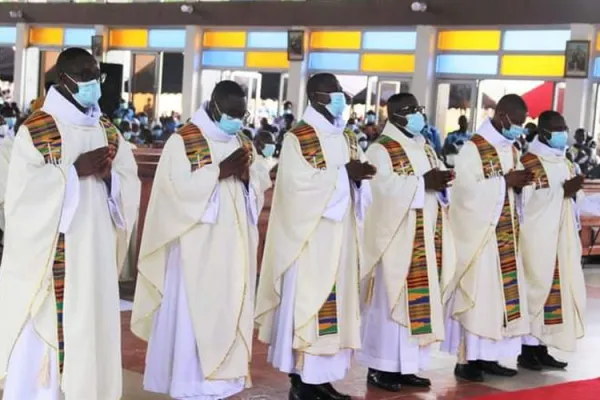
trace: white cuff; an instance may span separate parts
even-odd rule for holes
[[[373,200],[370,182],[366,180],[363,180],[360,187],[353,183],[353,189],[355,194],[354,199],[355,210],[356,216],[359,221],[363,221],[365,217],[367,209],[372,203]]]
[[[336,222],[341,222],[348,208],[350,200],[350,184],[348,175],[345,166],[343,166],[338,168],[338,178],[335,190],[323,214],[323,217]]]
[[[60,221],[59,224],[59,233],[67,233],[76,212],[79,202],[80,185],[78,175],[75,168],[72,164],[68,169],[67,175],[67,179]]]
[[[218,216],[220,201],[220,184],[221,183],[217,182],[213,191],[210,198],[203,215],[202,216],[200,222],[207,224],[216,224]]]
[[[111,217],[114,224],[117,228],[121,230],[125,230],[126,226],[125,219],[121,210],[120,185],[120,179],[118,174],[111,170],[111,182],[110,193],[108,199],[108,205]]]
[[[247,188],[244,184],[244,190],[246,209],[248,218],[250,223],[254,226],[258,225],[258,216],[259,218],[257,199],[256,193],[254,187],[249,184]]]
[[[418,181],[417,182],[417,189],[411,204],[410,208],[413,209],[421,209],[424,207],[425,199],[425,182],[423,177],[417,177]]]

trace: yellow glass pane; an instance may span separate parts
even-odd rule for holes
[[[469,30],[465,31],[445,31],[439,32],[438,39],[438,50],[469,51],[496,51],[500,49],[501,35],[501,31],[486,31]]]
[[[211,32],[205,32],[203,39],[203,46],[207,48],[245,48],[246,44],[246,32],[242,31],[233,32],[219,31],[213,31]]]
[[[289,63],[287,57],[287,52],[247,52],[246,57],[246,67],[253,68],[278,68],[285,69],[289,68]]]
[[[361,62],[361,70],[367,72],[387,72],[406,73],[410,73],[414,71],[415,61],[414,55],[404,54],[363,54]]]
[[[562,77],[564,74],[565,59],[563,55],[506,55],[502,57],[501,66],[501,74],[507,76],[533,76],[556,77]]]
[[[148,47],[148,31],[145,29],[111,29],[109,35],[109,47],[114,48],[144,48]]]
[[[64,32],[62,28],[54,27],[32,27],[29,31],[29,43],[32,45],[44,45],[63,46],[63,40]]]
[[[599,52],[600,50],[600,33],[598,33],[596,43],[596,48]]]
[[[360,49],[361,45],[361,32],[341,32],[319,31],[311,32],[310,41],[310,48],[315,49]]]

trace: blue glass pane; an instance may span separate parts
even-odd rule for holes
[[[450,54],[445,54],[437,56],[436,72],[440,74],[467,74],[490,75],[496,75],[498,67],[498,55],[472,55]]]
[[[149,47],[152,48],[177,49],[185,49],[185,30],[181,29],[151,29],[149,32]]]
[[[89,29],[83,28],[66,28],[64,34],[64,45],[67,47],[76,46],[87,47],[91,47],[92,38],[95,34],[95,30],[90,28]]]
[[[570,40],[571,34],[569,30],[517,30],[513,31],[506,31],[504,35],[503,45],[503,49],[509,51],[564,51],[566,46],[566,42]]]
[[[244,67],[244,57],[245,55],[243,51],[235,51],[213,50],[206,50],[202,52],[202,62],[203,66],[211,67]]]
[[[247,41],[247,47],[251,48],[272,49],[287,49],[287,32],[248,32]]]
[[[320,53],[318,52],[309,54],[309,61],[308,68],[312,70],[321,70],[344,71],[357,71],[359,68],[359,54],[355,53]]]
[[[363,35],[363,49],[370,50],[414,50],[416,47],[416,32],[365,32]]]
[[[16,27],[0,27],[0,43],[9,44],[15,44],[16,40]]]
[[[600,77],[600,57],[597,57],[595,60],[594,65],[593,76],[598,77]]]

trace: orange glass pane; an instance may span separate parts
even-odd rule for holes
[[[506,55],[502,57],[501,66],[501,74],[506,76],[541,77],[562,77],[564,74],[565,59],[563,55]]]
[[[443,31],[438,33],[438,49],[448,51],[496,51],[500,49],[501,36],[501,32],[497,30],[489,31],[466,30],[464,31]]]
[[[361,62],[361,70],[367,72],[385,72],[406,73],[410,73],[414,71],[415,61],[414,55],[404,54],[363,54]]]
[[[334,50],[343,49],[345,50],[350,49],[360,49],[361,45],[361,32],[342,32],[320,31],[311,32],[310,39],[310,48],[315,49],[330,49]]]
[[[223,31],[212,31],[210,32],[205,32],[203,40],[203,46],[207,48],[245,48],[246,44],[246,32],[242,31],[231,32]]]
[[[247,52],[246,57],[246,67],[253,68],[262,68],[285,69],[289,68],[289,63],[287,57],[287,52]]]
[[[32,27],[29,31],[29,45],[48,46],[62,46],[63,42],[64,32],[62,28],[54,27]]]
[[[148,48],[148,31],[145,29],[111,29],[109,33],[109,47],[114,48]]]

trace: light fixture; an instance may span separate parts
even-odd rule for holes
[[[10,18],[15,19],[19,19],[23,18],[23,12],[20,10],[12,10],[8,12],[10,13],[9,14]]]
[[[411,8],[413,12],[426,12],[427,10],[427,4],[424,2],[420,1],[416,1],[411,4]]]
[[[187,4],[182,4],[180,7],[180,11],[183,13],[191,14],[194,12],[194,8],[193,5]]]

